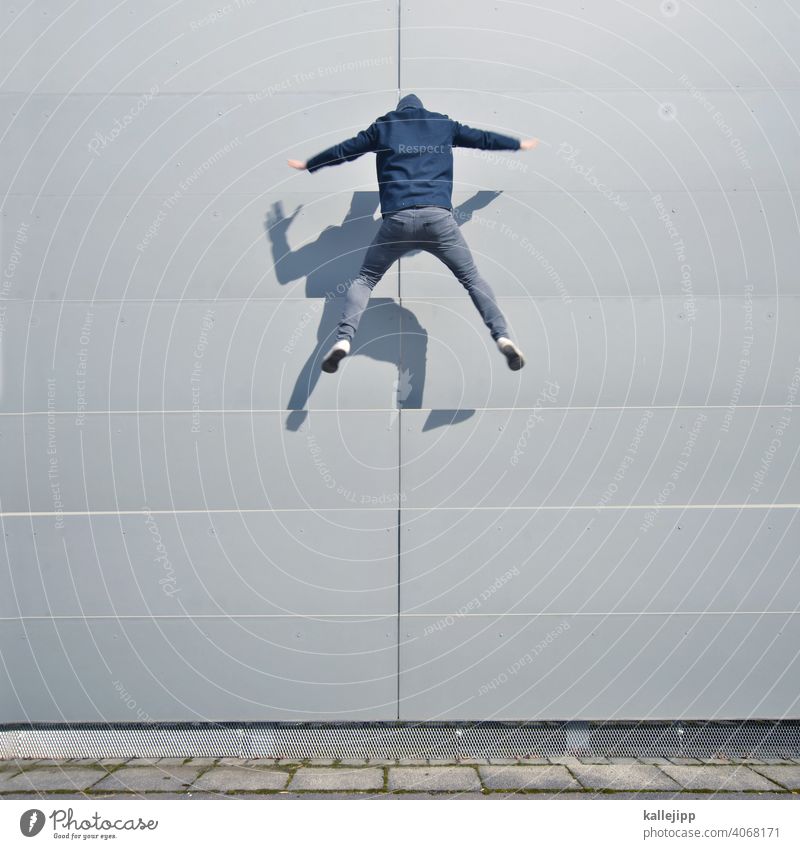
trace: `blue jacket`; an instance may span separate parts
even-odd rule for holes
[[[323,167],[353,160],[368,152],[375,152],[382,214],[414,206],[431,206],[452,207],[453,147],[464,147],[491,150],[517,150],[521,146],[518,139],[492,132],[473,128],[450,119],[447,115],[426,110],[417,95],[411,94],[402,97],[396,109],[380,117],[358,135],[323,151],[307,161],[307,170],[313,172]]]

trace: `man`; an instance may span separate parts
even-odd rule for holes
[[[368,152],[376,152],[376,166],[383,222],[367,252],[359,274],[349,285],[335,343],[322,362],[322,371],[333,373],[347,354],[373,289],[396,259],[413,250],[426,250],[442,260],[466,289],[511,369],[518,370],[525,364],[521,351],[508,337],[507,325],[490,286],[481,276],[452,212],[453,146],[494,150],[528,150],[537,147],[538,139],[521,140],[500,134],[472,128],[450,119],[447,115],[428,111],[416,95],[410,94],[401,98],[396,109],[379,118],[356,136],[323,151],[306,162],[289,159],[288,164],[293,168],[313,172],[325,166],[351,161]]]

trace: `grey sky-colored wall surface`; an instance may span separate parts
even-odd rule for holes
[[[0,723],[35,721],[380,720],[800,718],[799,342],[800,4],[673,0],[536,3],[424,0],[286,5],[267,1],[3,3],[0,21],[0,157],[1,225],[0,370]],[[529,363],[519,374],[509,372],[459,283],[429,254],[406,256],[380,283],[349,358],[334,378],[318,371],[341,307],[338,298],[380,225],[373,156],[309,176],[284,165],[356,133],[410,92],[462,122],[542,141],[533,153],[457,151],[453,205],[480,268],[494,287]]]

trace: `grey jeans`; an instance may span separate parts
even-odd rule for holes
[[[443,208],[431,206],[401,210],[387,215],[367,252],[359,274],[348,286],[343,314],[338,326],[337,339],[353,339],[373,289],[395,261],[412,250],[425,250],[437,257],[446,265],[465,288],[495,340],[507,334],[507,325],[490,286],[480,274],[474,262],[469,248],[451,211]]]

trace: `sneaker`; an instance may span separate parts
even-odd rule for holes
[[[505,337],[501,337],[497,339],[498,348],[501,352],[506,357],[509,368],[514,371],[521,369],[525,363],[522,353],[516,345],[509,339]]]
[[[346,339],[342,339],[337,341],[326,355],[322,362],[321,367],[324,372],[329,373],[334,373],[338,370],[339,362],[350,352],[350,342]]]

